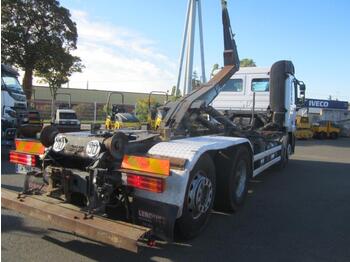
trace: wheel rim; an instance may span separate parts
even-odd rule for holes
[[[242,197],[245,190],[247,177],[247,168],[245,162],[242,160],[241,160],[238,165],[236,170],[235,179],[235,184],[236,188],[235,193],[236,198],[239,199]]]
[[[191,182],[189,190],[188,199],[188,209],[192,215],[194,219],[198,218],[203,214],[207,212],[210,207],[213,197],[213,189],[211,180],[205,176],[203,172],[199,170],[194,176]]]

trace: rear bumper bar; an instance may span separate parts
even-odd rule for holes
[[[152,229],[149,228],[135,225],[119,221],[115,221],[99,217],[86,218],[84,213],[75,207],[58,200],[43,196],[30,196],[18,197],[18,193],[2,188],[1,191],[1,206],[35,218],[49,222],[51,224],[92,240],[107,244],[133,252],[138,252],[138,240]]]

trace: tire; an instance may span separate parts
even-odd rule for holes
[[[319,135],[320,139],[327,139],[327,133],[325,132],[321,132]]]
[[[334,132],[333,131],[330,135],[330,138],[333,139],[337,139],[338,137],[338,133]]]
[[[204,228],[209,218],[209,214],[214,202],[215,193],[216,189],[215,168],[213,161],[208,154],[203,154],[199,159],[190,174],[184,201],[182,215],[176,222],[175,228],[177,237],[186,240],[191,239],[198,235]],[[202,197],[204,192],[206,197]]]
[[[286,147],[284,143],[282,146],[281,155],[281,159],[276,165],[277,170],[281,170],[285,168],[287,165],[289,161],[290,153],[290,148],[291,146],[289,142]]]
[[[243,204],[246,198],[248,189],[248,183],[252,175],[252,164],[249,150],[245,147],[239,147],[234,154],[231,166],[228,168],[229,172],[224,172],[218,173],[217,193],[216,198],[215,204],[215,208],[221,211],[237,211],[239,207]]]

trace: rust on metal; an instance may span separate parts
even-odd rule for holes
[[[143,227],[120,221],[115,221],[95,216],[91,219],[84,219],[85,213],[82,212],[73,208],[63,207],[69,205],[63,203],[59,200],[45,201],[49,197],[39,196],[32,197],[32,196],[17,197],[19,193],[1,188],[1,206],[4,208],[10,209],[29,216],[49,222],[51,224],[92,240],[107,244],[133,252],[138,252],[138,240],[150,230],[149,228]]]

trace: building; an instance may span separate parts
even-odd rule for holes
[[[303,115],[308,115],[312,123],[322,120],[331,121],[342,121],[350,119],[349,103],[345,101],[328,100],[314,99],[306,99],[305,103],[305,107],[301,109],[300,114]]]
[[[83,89],[69,88],[60,88],[57,93],[58,93],[56,100],[56,105],[64,104],[68,104],[69,98],[70,96],[73,109],[75,109],[80,120],[93,120],[95,115],[97,120],[101,120],[105,119],[105,114],[103,108],[107,101],[107,97],[110,91],[104,90]],[[49,119],[51,112],[51,103],[52,97],[49,86],[34,86],[32,97],[30,103],[40,112],[43,119]],[[148,99],[149,95],[148,93],[122,92],[124,96],[124,104],[127,111],[132,112],[135,108],[137,101],[141,99]],[[162,104],[166,99],[165,95],[155,94],[151,97]],[[120,105],[122,104],[120,96],[115,95],[111,97],[110,103]]]

